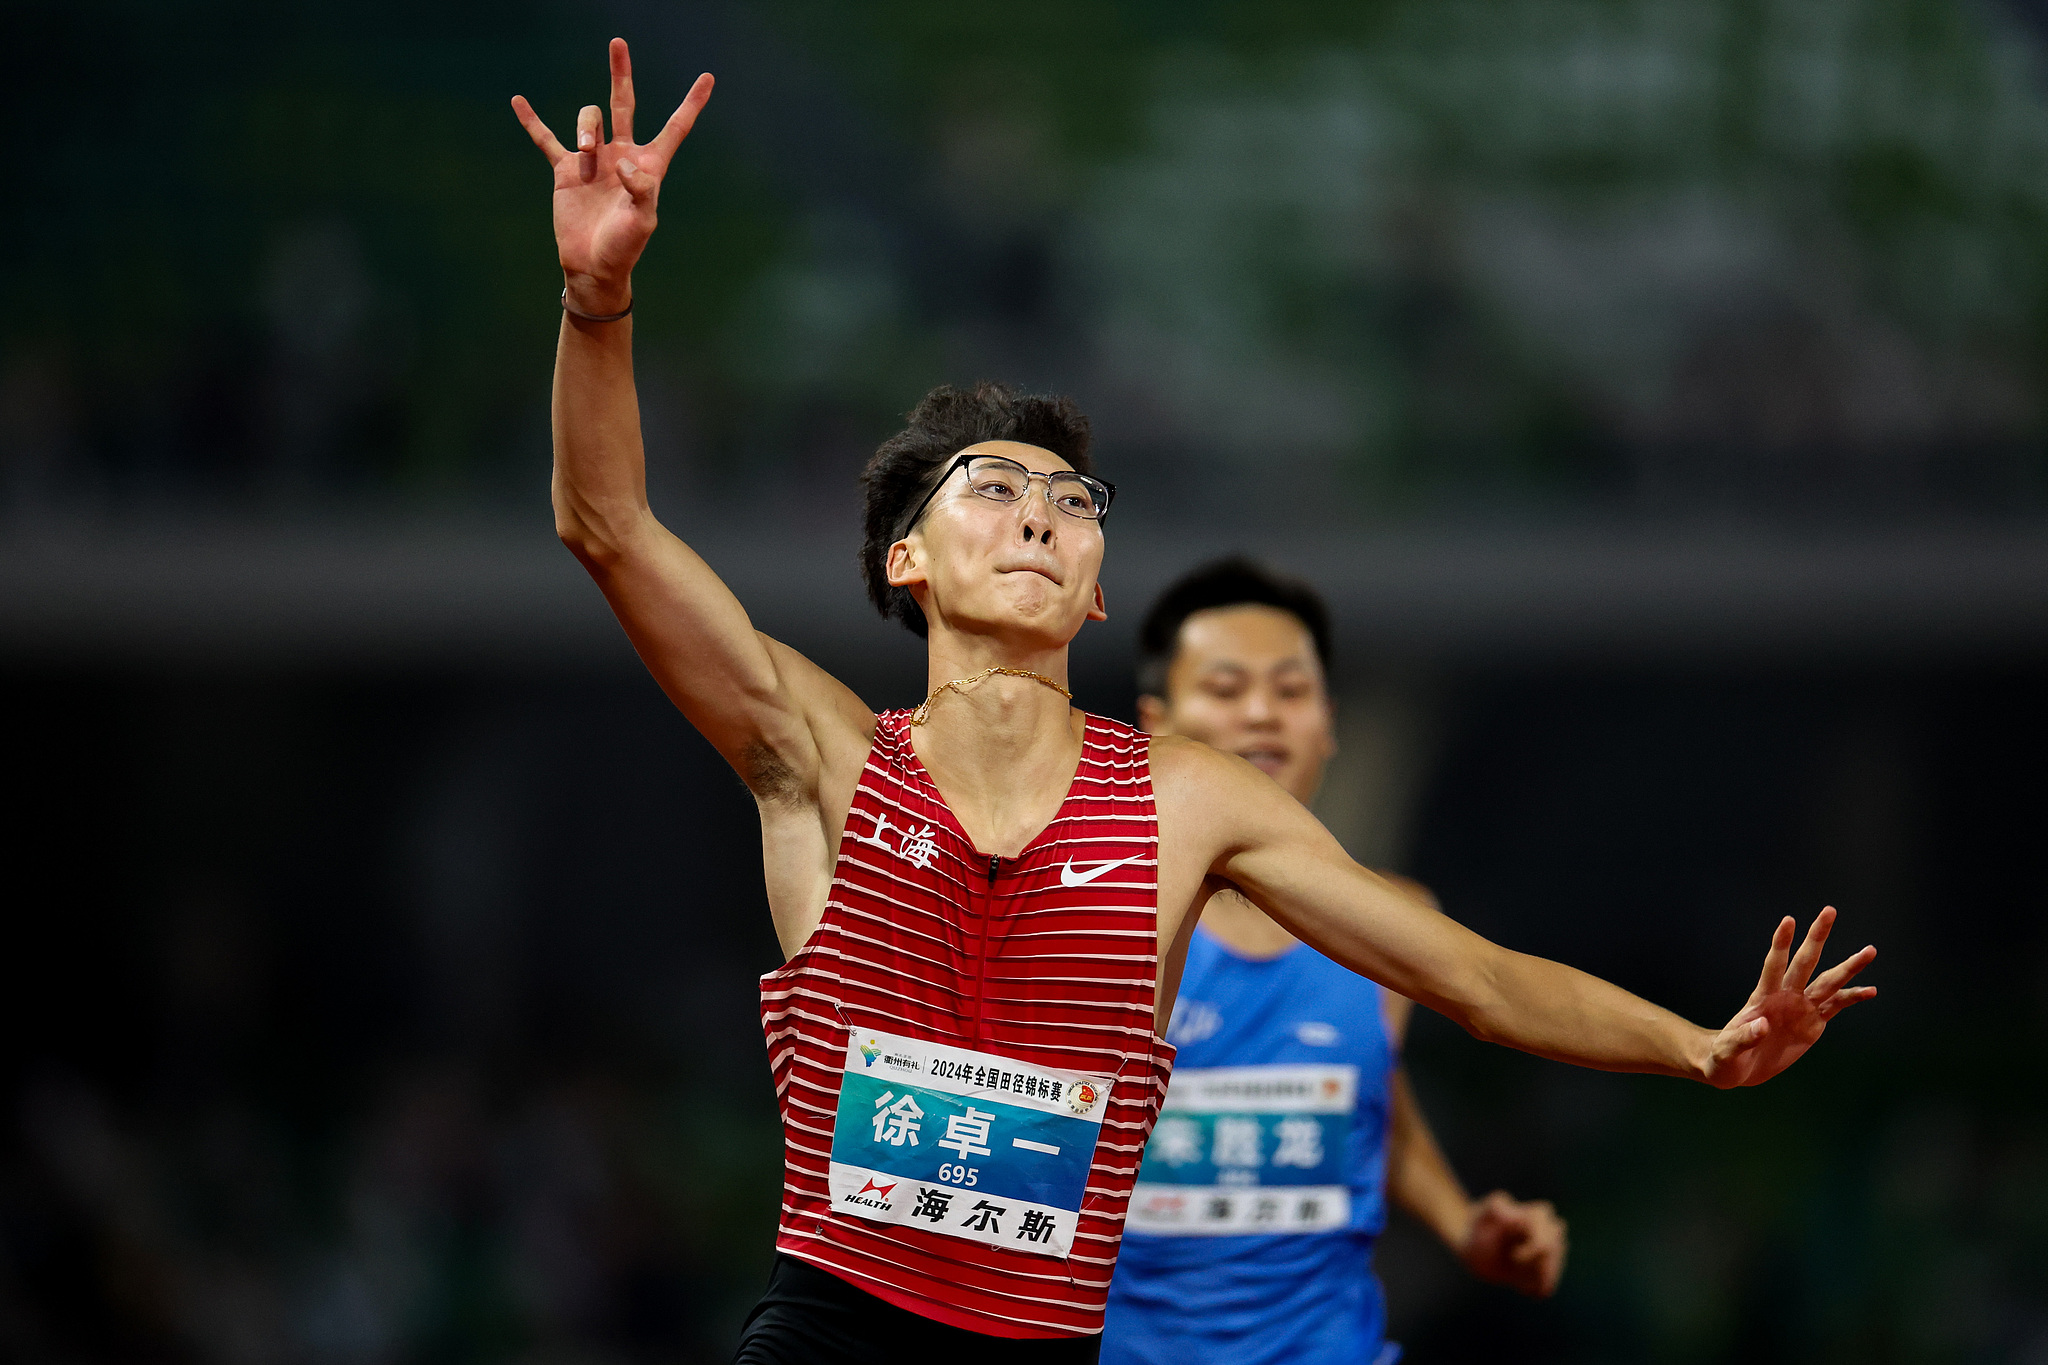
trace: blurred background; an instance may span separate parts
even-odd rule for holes
[[[29,1363],[720,1362],[769,1265],[780,1150],[752,979],[775,964],[746,793],[647,680],[594,590],[550,534],[546,392],[558,315],[544,167],[505,106],[523,91],[559,131],[604,94],[604,40],[628,36],[649,128],[710,68],[719,92],[671,173],[636,304],[656,510],[725,574],[758,619],[884,707],[921,694],[922,649],[865,607],[854,570],[858,466],[931,384],[994,377],[1075,394],[1095,419],[1101,469],[1121,486],[1105,581],[1113,618],[1076,644],[1079,701],[1130,718],[1132,628],[1154,590],[1207,555],[1242,548],[1316,580],[1336,604],[1344,750],[1323,813],[1362,858],[1428,881],[1455,916],[1517,948],[1563,957],[1713,1023],[1740,1003],[1775,918],[1840,904],[1844,950],[1879,941],[1882,995],[1782,1082],[1730,1096],[1489,1050],[1424,1015],[1410,1055],[1424,1103],[1468,1184],[1557,1201],[1575,1243],[1562,1292],[1540,1306],[1470,1283],[1439,1246],[1398,1227],[1381,1251],[1396,1330],[1417,1362],[2048,1362],[2048,961],[2040,867],[2048,793],[2048,7],[2035,0],[1094,0],[263,5],[10,2],[0,14],[0,95],[15,136],[0,244],[0,702],[7,720],[6,945],[0,961],[0,1356]]]

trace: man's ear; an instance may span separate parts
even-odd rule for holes
[[[1141,694],[1137,701],[1139,728],[1148,734],[1159,735],[1171,732],[1167,729],[1167,707],[1162,698],[1149,694]]]
[[[1099,579],[1095,585],[1093,603],[1085,619],[1096,621],[1103,621],[1107,619],[1106,600]]]
[[[921,545],[907,538],[894,542],[888,549],[885,560],[885,579],[891,586],[906,587],[925,581],[926,576],[922,566]]]

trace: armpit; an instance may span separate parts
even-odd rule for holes
[[[797,770],[765,743],[757,741],[744,748],[736,766],[743,781],[758,802],[767,805],[796,807],[810,804],[811,793]]]

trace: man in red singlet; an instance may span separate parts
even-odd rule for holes
[[[1112,487],[1090,474],[1087,422],[1068,400],[1022,396],[999,386],[934,390],[866,466],[862,571],[877,607],[927,639],[929,694],[915,710],[876,713],[810,660],[755,631],[732,592],[648,509],[631,351],[632,270],[653,231],[663,176],[712,89],[704,75],[653,141],[637,143],[626,44],[611,43],[611,136],[596,105],[580,110],[572,151],[518,97],[513,109],[553,169],[553,223],[565,281],[553,396],[556,529],[598,583],[645,663],[682,712],[732,764],[758,800],[770,912],[788,961],[763,981],[762,1012],[785,1130],[785,1186],[775,1275],[740,1344],[741,1362],[881,1362],[918,1349],[974,1349],[979,1360],[1093,1360],[1129,1192],[1172,1065],[1162,1038],[1188,936],[1210,894],[1228,886],[1329,958],[1451,1018],[1476,1036],[1586,1067],[1690,1077],[1722,1088],[1761,1083],[1799,1058],[1838,1011],[1875,993],[1847,983],[1875,957],[1871,947],[1815,975],[1834,912],[1824,908],[1795,954],[1793,920],[1780,920],[1752,995],[1723,1029],[1699,1028],[1593,976],[1492,945],[1359,867],[1301,805],[1252,764],[1183,738],[1153,738],[1069,706],[1068,646],[1085,622],[1106,616],[1098,579]]]

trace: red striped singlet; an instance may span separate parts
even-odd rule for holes
[[[1075,779],[1054,819],[1017,858],[999,860],[975,851],[912,748],[905,710],[879,715],[872,747],[852,802],[821,924],[795,957],[762,979],[762,1015],[785,1134],[785,1184],[777,1247],[921,1316],[995,1336],[1038,1337],[1099,1333],[1131,1188],[1170,1076],[1173,1048],[1155,1037],[1157,832],[1147,736],[1119,722],[1088,715]],[[912,1226],[872,1222],[832,1211],[827,1174],[850,1029],[873,1030],[1113,1079],[1069,1256],[1061,1257],[967,1241]],[[1117,860],[1127,863],[1084,881],[1076,875]]]

